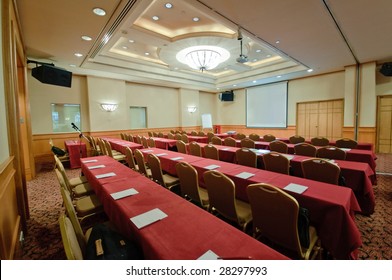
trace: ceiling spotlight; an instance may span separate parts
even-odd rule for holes
[[[82,57],[84,55],[80,53],[75,53],[74,55],[78,57]]]
[[[158,16],[154,16],[151,18],[155,21],[158,21],[159,19],[159,17]]]
[[[145,55],[148,56],[151,54],[149,52],[145,52]]]
[[[195,22],[201,21],[200,20],[200,18],[198,17],[193,17],[193,19],[191,19]]]
[[[174,6],[170,3],[166,3],[165,6],[167,9],[170,9]]]
[[[135,41],[131,39],[127,41],[130,43],[134,43]]]
[[[90,41],[93,39],[91,37],[84,35],[80,38],[82,38],[82,40],[86,41]]]
[[[99,7],[93,9],[94,14],[98,15],[99,16],[104,16],[106,15],[106,11],[101,8],[97,8]]]
[[[309,73],[314,71],[312,70],[314,69],[308,69],[307,72],[309,72]]]

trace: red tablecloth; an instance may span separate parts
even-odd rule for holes
[[[358,142],[357,145],[356,149],[364,150],[368,150],[373,151],[373,144],[371,143],[362,142]],[[282,141],[286,143],[290,143],[290,142],[289,138],[278,138],[276,139]],[[329,145],[332,146],[336,146],[336,141],[334,140],[330,140]],[[309,140],[304,141],[307,143],[311,143],[311,141]]]
[[[126,147],[128,147],[133,151],[136,149],[142,149],[143,147],[142,145],[137,143],[119,139],[115,138],[109,138],[103,137],[103,139],[108,140],[112,148],[113,149],[117,151],[123,153],[121,154],[126,154]]]
[[[189,142],[196,141],[194,142],[203,143],[208,143],[208,137],[206,136],[190,136],[192,135],[188,136],[188,137]]]
[[[63,143],[65,144],[65,148],[68,152],[70,161],[70,168],[80,168],[81,164],[80,163],[80,158],[85,158],[87,155],[86,145],[84,142],[77,140],[67,140]]]
[[[170,149],[172,149],[177,146],[176,145],[177,140],[173,139],[169,139],[156,137],[151,137],[154,139],[155,143],[155,145],[157,148],[169,150]]]
[[[315,226],[317,230],[323,245],[335,258],[340,259],[357,258],[357,249],[362,243],[360,233],[354,221],[354,211],[362,211],[351,189],[296,177],[243,166],[235,164],[209,159],[202,159],[190,163],[198,172],[201,186],[203,186],[202,174],[208,170],[207,166],[216,165],[220,166],[217,170],[227,175],[233,179],[236,185],[236,197],[242,200],[247,201],[246,187],[251,183],[258,183],[262,182],[269,183],[278,187],[282,188],[291,183],[295,183],[309,187],[303,194],[298,194],[292,193],[295,198],[299,201],[300,205],[309,209],[311,222]],[[168,163],[173,157],[184,155],[179,153],[160,150],[155,150],[150,152],[167,154],[160,157],[163,170],[168,171]],[[255,175],[247,179],[242,179],[235,176],[242,172],[249,172]]]
[[[219,256],[231,257],[245,257],[249,256],[253,259],[287,259],[286,257],[246,234],[205,211],[127,167],[106,156],[101,156],[84,159],[85,160],[97,160],[96,162],[82,163],[82,170],[103,203],[105,211],[110,219],[124,235],[136,240],[141,246],[147,259],[171,259],[176,260],[197,259],[210,249]],[[130,218],[155,208],[158,208],[169,216],[139,230],[131,221]],[[130,188],[136,189],[139,193],[133,196],[129,196],[115,201],[109,194]],[[117,176],[101,179],[97,179],[95,175],[114,172]],[[105,168],[91,169],[87,168],[95,165],[105,165]]]

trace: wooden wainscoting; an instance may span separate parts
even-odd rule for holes
[[[21,230],[21,217],[18,210],[17,195],[15,173],[16,173],[13,162],[14,158],[10,157],[0,165],[0,237],[0,259],[6,260],[7,259],[13,259],[17,251],[19,251],[20,246],[19,242],[19,238]]]
[[[288,138],[291,136],[296,134],[296,127],[294,126],[289,126],[286,128],[275,128],[277,129],[270,128],[266,129],[262,128],[249,128],[244,125],[221,125],[221,132],[224,133],[228,131],[235,131],[238,133],[243,133],[246,135],[248,135],[252,133],[255,133],[261,136],[265,135],[266,134],[271,134],[277,136],[275,137]]]

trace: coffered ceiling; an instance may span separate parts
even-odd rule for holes
[[[379,64],[392,59],[392,24],[389,19],[392,9],[391,0],[201,0],[69,0],[65,1],[43,0],[16,0],[26,52],[30,60],[53,63],[76,74],[84,74],[123,79],[129,81],[175,87],[182,87],[213,91],[245,87],[323,73],[343,70],[345,66],[374,61]],[[194,70],[176,59],[177,53],[183,49],[195,45],[220,46],[230,51],[230,58],[214,69],[206,71]],[[240,63],[236,60],[241,53],[238,29],[243,36],[243,52],[248,58],[248,62]],[[97,16],[92,11],[96,6],[106,11],[106,16]],[[88,36],[92,39],[86,42],[81,36]],[[170,8],[165,7],[167,3],[172,4]]]

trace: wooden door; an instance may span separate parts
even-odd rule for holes
[[[378,152],[383,153],[392,153],[392,96],[380,96],[378,99],[377,123],[377,142]]]
[[[331,140],[335,140],[342,137],[343,117],[343,112],[344,108],[343,104],[343,100],[331,100],[333,101],[328,101],[306,102],[297,104],[297,134],[309,139],[318,136],[326,137]]]

